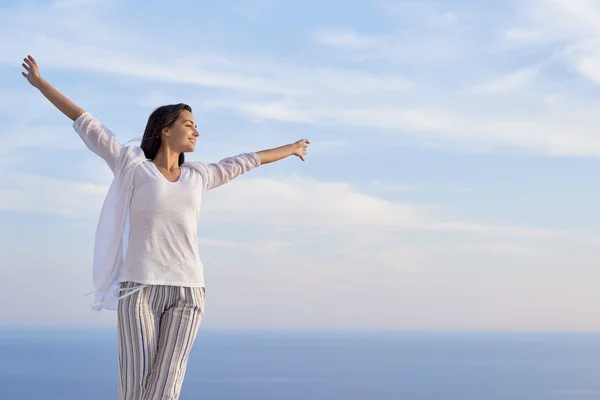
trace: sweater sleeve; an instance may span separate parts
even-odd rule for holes
[[[123,151],[124,146],[118,142],[113,132],[105,127],[89,113],[85,112],[73,122],[73,127],[82,139],[85,144],[90,150],[104,159],[112,171],[114,172],[119,157]]]
[[[259,156],[255,153],[245,153],[239,155],[226,158],[218,162],[203,165],[203,169],[205,173],[205,182],[204,189],[207,191],[222,185],[251,170],[261,165]]]

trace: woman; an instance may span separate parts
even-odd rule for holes
[[[73,126],[88,148],[104,159],[115,176],[106,196],[96,232],[93,269],[95,292],[94,310],[117,309],[119,348],[119,393],[122,400],[178,399],[186,368],[188,357],[204,312],[205,286],[202,266],[198,253],[196,233],[202,197],[206,191],[221,185],[256,167],[294,155],[304,161],[309,141],[304,139],[282,147],[230,157],[216,163],[185,162],[184,153],[194,151],[199,134],[191,108],[184,104],[161,106],[150,115],[140,146],[122,146],[114,134],[87,112],[73,103],[42,78],[36,61],[29,55],[23,62],[23,76],[55,106],[73,121]]]

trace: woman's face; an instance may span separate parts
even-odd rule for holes
[[[165,140],[168,147],[172,150],[179,153],[188,152],[192,152],[195,150],[196,140],[199,135],[194,117],[192,113],[186,110],[181,111],[177,120],[170,127],[163,129],[163,140]]]

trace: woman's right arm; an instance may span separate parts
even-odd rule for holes
[[[26,72],[22,72],[22,74],[32,86],[39,90],[54,106],[73,121],[73,126],[84,142],[89,149],[104,159],[112,170],[114,171],[119,157],[124,148],[117,140],[112,132],[104,126],[90,114],[78,106],[51,85],[41,77],[37,63],[33,57],[28,56],[22,65]]]
[[[41,77],[37,63],[33,57],[28,56],[22,65],[26,71],[21,73],[29,82],[32,86],[36,88],[59,110],[73,121],[86,112],[74,103]]]

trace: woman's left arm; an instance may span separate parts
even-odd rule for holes
[[[308,140],[304,139],[291,144],[253,153],[246,153],[231,157],[226,158],[216,163],[211,163],[206,165],[198,162],[194,162],[203,172],[205,176],[205,182],[204,186],[205,190],[210,190],[220,186],[253,169],[261,165],[277,161],[292,155],[295,155],[304,161],[304,157],[307,153],[307,148]]]
[[[296,155],[304,162],[304,157],[307,153],[307,145],[311,143],[306,139],[302,139],[294,143],[286,145],[271,149],[260,151],[256,153],[259,157],[262,165],[278,161],[292,155]]]

